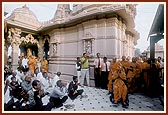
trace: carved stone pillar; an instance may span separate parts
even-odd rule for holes
[[[7,43],[4,43],[4,65],[8,64],[7,63],[8,55],[8,48]]]
[[[39,56],[42,60],[43,58],[43,53],[44,51],[43,46],[43,44],[44,46],[43,41],[41,36],[39,36],[39,40],[38,51],[38,58]]]
[[[12,44],[12,69],[15,70],[17,69],[18,65],[18,54],[19,50],[18,52],[19,46],[19,44]]]
[[[121,56],[125,55],[124,54],[124,42],[126,39],[126,32],[125,34],[126,26],[124,21],[123,20],[122,29],[122,37],[121,42],[122,40],[122,46],[121,50],[122,54]]]
[[[126,46],[127,44],[127,40],[123,41],[123,56],[127,56],[127,50]]]
[[[21,29],[14,28],[10,28],[12,29],[9,29],[9,36],[8,37],[10,38],[12,49],[12,69],[15,70],[17,69],[18,65],[18,60],[19,46],[21,42],[20,36],[21,32]]]
[[[119,51],[118,47],[119,43],[118,45],[118,24],[119,22],[117,16],[112,18],[111,18],[110,22],[113,29],[112,32],[113,30],[112,35],[112,43],[113,41],[112,51],[113,55],[117,57],[118,59],[118,49]]]

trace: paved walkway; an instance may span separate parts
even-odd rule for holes
[[[90,111],[91,112],[96,111],[94,112],[99,111],[109,112],[120,111],[153,111],[164,112],[164,107],[162,106],[160,101],[159,98],[150,98],[141,94],[136,93],[132,95],[129,94],[129,107],[127,108],[123,108],[122,105],[120,105],[117,107],[116,107],[111,103],[109,99],[109,95],[107,95],[108,91],[107,90],[92,88],[94,87],[86,87],[86,86],[82,89],[84,89],[84,95],[88,95],[88,97],[86,98],[81,98],[83,99],[78,98],[73,101],[69,99],[67,101],[65,104],[73,104],[75,105],[73,109],[68,109],[64,106],[63,106],[59,108],[55,108],[51,110],[54,111]]]

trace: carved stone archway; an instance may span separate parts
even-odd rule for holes
[[[32,55],[39,56],[37,55],[38,53],[39,46],[40,46],[38,41],[36,40],[38,39],[34,39],[34,37],[30,34],[29,34],[25,37],[21,37],[21,42],[20,46],[22,46],[26,48],[26,53],[24,52],[26,55],[27,53],[28,58],[31,54]]]
[[[34,37],[30,34],[26,35],[28,36],[22,37],[21,36],[21,29],[15,28],[10,28],[8,32],[8,38],[11,43],[12,49],[12,69],[15,70],[16,70],[16,69],[18,65],[18,61],[17,61],[18,59],[19,47],[21,43],[28,44],[28,43],[35,44],[36,44],[39,49],[39,44],[36,38],[35,40]]]

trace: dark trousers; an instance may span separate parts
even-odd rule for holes
[[[149,91],[148,92],[150,97],[156,97],[160,95],[161,88],[159,75],[159,71],[154,69],[151,69],[150,74],[150,82]]]
[[[13,97],[8,103],[4,104],[4,110],[6,111],[13,110],[13,108],[14,102]]]
[[[108,80],[108,76],[109,72],[107,71],[108,72],[102,71],[101,72],[101,88],[103,89],[107,89]]]
[[[26,106],[21,106],[22,103],[18,102],[20,101],[14,102],[14,101],[13,97],[7,104],[4,104],[4,110],[7,111],[18,111],[22,110],[20,111],[24,110],[28,110],[28,107]],[[15,105],[15,109],[14,107]]]
[[[74,95],[70,93],[70,94],[67,95],[71,98],[70,99],[74,100],[78,95],[83,95],[81,94],[85,91],[82,89],[81,90],[77,90],[77,94],[76,92]]]
[[[24,106],[22,106],[22,103],[24,102],[18,102],[20,101],[14,102],[13,98],[6,104],[4,104],[4,110],[7,111],[51,111],[52,108],[55,107],[53,103],[50,103],[50,102],[46,105],[37,104],[33,106],[29,104],[27,104]]]
[[[96,88],[100,88],[101,86],[101,72],[100,68],[95,68],[95,72],[94,76],[95,80],[95,86]]]
[[[56,108],[63,106],[63,104],[68,98],[68,96],[64,96],[62,99],[53,97],[50,97],[49,101],[52,103],[53,103],[53,107],[51,108],[56,107],[58,107]]]

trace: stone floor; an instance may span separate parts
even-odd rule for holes
[[[94,87],[86,87],[86,86],[82,89],[84,89],[84,95],[88,95],[88,97],[86,98],[81,98],[83,99],[78,98],[73,101],[69,99],[67,101],[65,104],[73,104],[76,106],[72,109],[68,109],[64,106],[63,106],[59,108],[55,108],[51,110],[54,111],[76,111],[83,112],[88,111],[92,112],[97,111],[111,112],[118,111],[147,111],[151,112],[153,111],[164,112],[164,108],[161,104],[161,100],[160,102],[159,98],[150,98],[139,93],[132,94],[134,95],[129,94],[129,107],[127,108],[123,108],[122,105],[117,106],[117,107],[112,104],[109,99],[109,95],[107,95],[108,91],[107,90],[92,88]],[[47,103],[46,99],[42,100]]]

